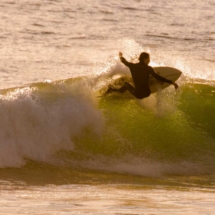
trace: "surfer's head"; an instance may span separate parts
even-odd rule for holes
[[[148,65],[150,61],[150,55],[148,53],[144,52],[142,52],[139,57],[139,61],[142,63],[144,63]]]

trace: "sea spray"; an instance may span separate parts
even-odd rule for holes
[[[74,148],[73,140],[76,136],[81,135],[84,129],[88,128],[97,135],[102,132],[103,124],[102,113],[95,107],[95,103],[90,98],[86,84],[82,83],[77,83],[72,86],[67,86],[63,83],[47,84],[37,84],[32,87],[18,88],[1,96],[0,105],[0,142],[1,146],[0,155],[0,167],[19,166],[25,164],[25,158],[47,162],[57,151],[62,149],[71,150]]]

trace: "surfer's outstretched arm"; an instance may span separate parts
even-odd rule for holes
[[[163,77],[154,72],[153,68],[149,67],[151,68],[150,73],[153,77],[160,81],[168,83],[174,85],[175,89],[179,88],[178,87],[178,85],[174,82]]]
[[[130,67],[132,63],[129,62],[124,58],[122,53],[120,51],[119,53],[119,57],[121,62],[128,67]]]

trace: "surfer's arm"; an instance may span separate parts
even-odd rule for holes
[[[119,53],[119,57],[121,62],[128,67],[130,67],[132,63],[129,62],[124,58],[122,53],[120,51]]]
[[[151,66],[150,69],[150,74],[155,78],[160,81],[168,83],[174,85],[175,89],[179,88],[178,87],[178,85],[174,82],[163,77],[154,72],[153,68]]]

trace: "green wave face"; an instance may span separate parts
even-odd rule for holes
[[[215,99],[215,88],[210,85],[185,83],[177,93],[172,88],[168,88],[143,100],[137,100],[128,94],[113,94],[107,97],[97,98],[89,82],[82,79],[70,79],[53,83],[40,83],[22,88],[9,89],[1,92],[1,131],[0,135],[2,148],[0,162],[1,168],[10,167],[21,167],[29,160],[48,163],[66,165],[90,169],[133,174],[148,174],[149,168],[151,172],[156,171],[160,174],[166,173],[175,174],[214,173],[215,149],[215,118],[214,113]]]
[[[93,143],[86,144],[86,148],[92,151],[111,155],[114,154],[122,155],[124,153],[131,153],[137,155],[142,155],[153,156],[157,158],[163,158],[167,160],[188,159],[194,156],[200,150],[210,149],[214,152],[214,145],[213,143],[215,123],[213,111],[214,105],[214,98],[213,87],[205,85],[196,85],[188,84],[181,89],[181,94],[172,96],[170,93],[154,95],[144,101],[138,101],[127,95],[115,95],[106,98],[102,98],[99,103],[99,108],[103,110],[106,120],[106,124],[104,134],[105,140],[96,147]]]
[[[182,86],[179,92],[176,93],[171,89],[152,95],[148,98],[140,101],[135,100],[128,94],[123,95],[115,94],[108,97],[103,97],[99,102],[99,107],[103,112],[105,120],[105,127],[102,136],[98,139],[84,135],[75,143],[78,150],[82,152],[84,151],[94,155],[101,155],[120,160],[127,163],[132,163],[132,165],[143,165],[148,162],[151,163],[170,165],[171,169],[165,167],[161,172],[178,173],[187,174],[196,172],[213,173],[215,169],[213,165],[215,158],[215,142],[214,138],[215,118],[213,111],[215,104],[215,87],[205,84],[193,84],[187,83]]]

